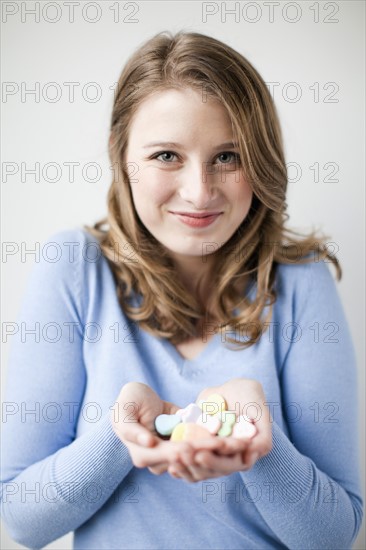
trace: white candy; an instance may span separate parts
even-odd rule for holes
[[[194,403],[192,403],[183,409],[179,409],[175,414],[177,414],[181,417],[182,421],[182,422],[189,423],[196,423],[197,419],[201,416],[202,412],[201,408],[197,405]]]

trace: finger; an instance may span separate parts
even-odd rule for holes
[[[170,465],[168,471],[172,476],[173,477],[182,479],[190,483],[195,482],[194,478],[187,467],[182,464],[178,462],[173,464],[175,465]]]
[[[160,463],[167,462],[171,464],[180,460],[181,454],[189,449],[189,445],[184,442],[173,442],[160,440],[158,445],[150,448],[141,446],[134,443],[128,443],[128,446],[134,465],[139,468],[159,466]]]
[[[153,434],[147,429],[137,422],[130,422],[132,423],[115,424],[114,428],[117,434],[123,442],[127,442],[137,444],[148,447],[152,447],[156,445],[160,442],[160,438],[159,438]]]
[[[197,440],[189,441],[190,446],[196,451],[201,450],[210,450],[219,454],[225,455],[229,455],[238,452],[244,452],[248,448],[249,442],[247,439],[238,439],[231,437],[222,437],[218,436],[206,440]]]
[[[223,474],[214,470],[201,466],[195,465],[197,466],[191,466],[187,467],[187,469],[193,478],[195,482],[221,477]]]
[[[183,456],[184,465],[185,465],[188,473],[193,479],[195,481],[201,481],[207,479],[218,477],[220,474],[202,465],[198,465],[195,461],[191,462],[186,461],[186,456]]]
[[[191,483],[195,481],[195,479],[190,470],[189,466],[195,464],[193,459],[195,450],[191,446],[187,444],[186,448],[181,452],[180,452],[178,460],[170,464],[168,472],[175,478],[179,478]]]
[[[236,453],[235,455],[228,457],[222,456],[218,456],[212,453],[208,453],[205,451],[199,451],[195,456],[195,462],[199,465],[201,465],[210,470],[212,470],[223,475],[228,475],[235,472],[249,469],[248,465],[244,464],[242,460],[242,453]]]
[[[222,437],[222,445],[217,451],[218,454],[232,454],[238,452],[244,452],[248,447],[250,443],[250,439],[239,438],[229,437]]]
[[[189,440],[188,442],[192,449],[197,450],[201,449],[212,450],[216,450],[221,449],[225,447],[225,443],[224,438],[211,436],[205,439]]]
[[[156,475],[160,475],[168,471],[169,463],[167,462],[162,462],[164,463],[160,463],[154,466],[148,467],[148,469],[152,474]]]

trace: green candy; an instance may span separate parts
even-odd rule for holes
[[[217,415],[220,419],[222,423],[222,425],[217,434],[219,436],[221,436],[226,437],[231,435],[233,428],[234,425],[236,421],[236,414],[235,412],[227,411],[223,411],[217,414]]]

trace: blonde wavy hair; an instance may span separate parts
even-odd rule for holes
[[[275,106],[265,83],[254,67],[241,54],[217,39],[195,32],[180,31],[174,35],[166,30],[151,38],[135,51],[124,67],[120,76],[112,114],[109,145],[109,156],[114,169],[114,177],[108,193],[108,213],[106,218],[85,229],[97,238],[114,275],[119,303],[127,316],[153,335],[165,338],[175,345],[198,335],[198,325],[215,319],[215,328],[236,349],[247,347],[257,342],[268,326],[276,297],[275,282],[277,264],[307,263],[327,258],[335,265],[338,279],[343,275],[336,256],[327,250],[326,237],[318,238],[314,232],[307,236],[284,227],[289,216],[286,212],[287,169],[284,156],[281,130]],[[150,94],[184,87],[200,91],[204,102],[208,96],[221,100],[231,119],[233,135],[239,145],[241,170],[253,189],[253,200],[248,214],[238,229],[226,243],[215,251],[208,303],[204,306],[182,284],[167,250],[144,226],[136,213],[130,189],[128,168],[125,158],[131,121],[139,106]],[[257,285],[256,297],[251,301],[247,298],[248,283]],[[241,331],[245,328],[245,340],[228,336],[228,332]],[[133,305],[128,299],[135,294],[140,296],[141,303]],[[268,306],[267,316],[261,320],[262,312]]]

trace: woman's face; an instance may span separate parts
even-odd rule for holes
[[[149,96],[139,107],[132,122],[126,154],[131,190],[135,207],[141,221],[151,234],[176,257],[183,261],[185,257],[202,257],[215,251],[228,241],[248,214],[252,199],[252,190],[242,175],[238,148],[228,145],[233,139],[230,119],[221,102],[212,98],[207,98],[203,101],[200,92],[187,88],[179,90],[171,89]],[[194,221],[192,217],[180,217],[177,212],[205,215],[216,213],[213,217]]]

